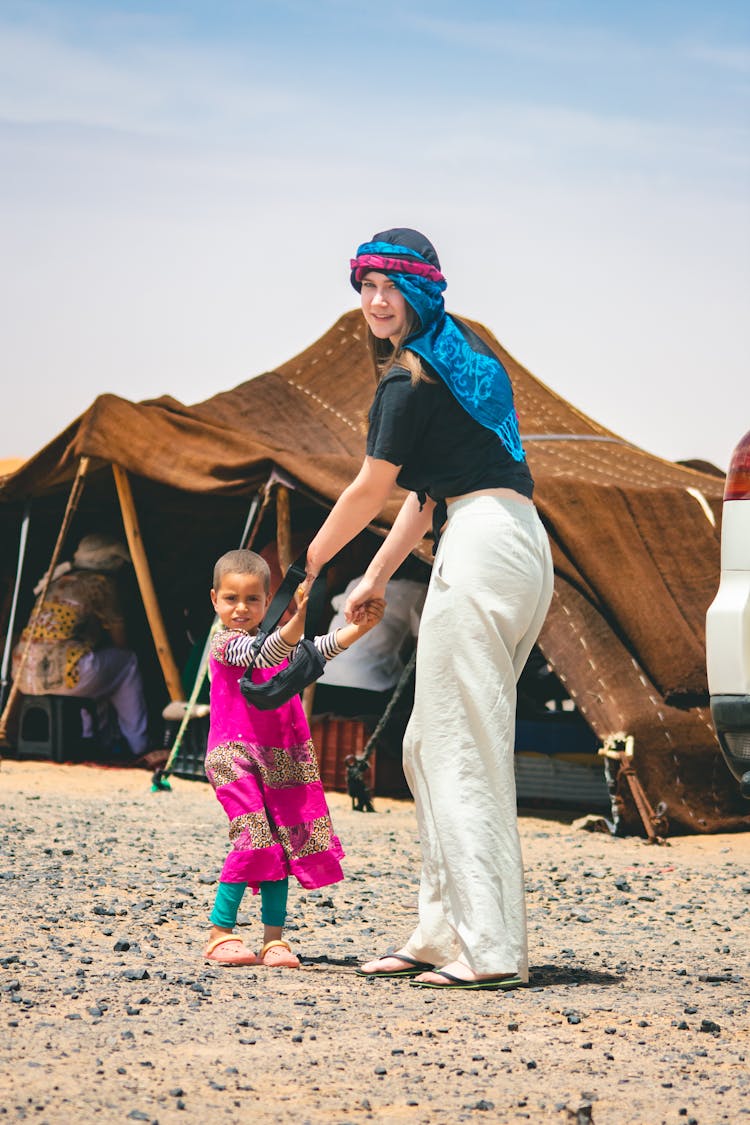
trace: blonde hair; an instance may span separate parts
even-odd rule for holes
[[[402,347],[403,341],[417,329],[419,321],[416,313],[410,304],[405,302],[405,324],[394,345],[389,339],[384,340],[378,339],[367,327],[367,342],[377,382],[396,365],[404,368],[410,373],[412,386],[422,381],[435,382],[424,369],[421,359],[414,351]]]

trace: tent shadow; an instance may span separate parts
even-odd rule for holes
[[[623,982],[624,976],[588,968],[575,964],[563,966],[549,964],[530,966],[529,974],[530,978],[529,983],[530,987],[551,987],[563,985],[616,985]]]

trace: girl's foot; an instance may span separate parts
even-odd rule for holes
[[[279,939],[267,942],[260,951],[258,962],[268,967],[281,968],[300,968],[300,961],[292,952],[287,942]]]
[[[210,940],[204,951],[204,959],[220,965],[227,966],[258,965],[259,961],[255,954],[247,948],[237,935],[229,933],[221,935]]]

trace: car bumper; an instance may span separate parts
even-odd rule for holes
[[[714,695],[710,701],[713,720],[723,755],[729,768],[740,783],[740,789],[743,796],[750,799],[750,695]]]

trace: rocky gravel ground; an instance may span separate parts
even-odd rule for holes
[[[348,854],[345,883],[314,893],[291,888],[289,937],[304,961],[302,970],[220,969],[201,961],[208,915],[226,846],[224,817],[208,785],[174,778],[172,793],[153,794],[145,772],[6,760],[0,770],[0,888],[3,920],[0,947],[0,1120],[47,1122],[172,1122],[335,1123],[574,1122],[709,1125],[750,1121],[750,834],[674,838],[663,848],[570,827],[576,813],[522,812],[521,825],[527,874],[532,986],[511,993],[431,992],[398,981],[366,980],[354,974],[356,963],[399,943],[411,929],[417,888],[418,848],[412,804],[378,799],[374,815],[353,812],[345,795],[330,794],[331,811]],[[260,944],[256,903],[245,899],[242,932],[249,946]]]

